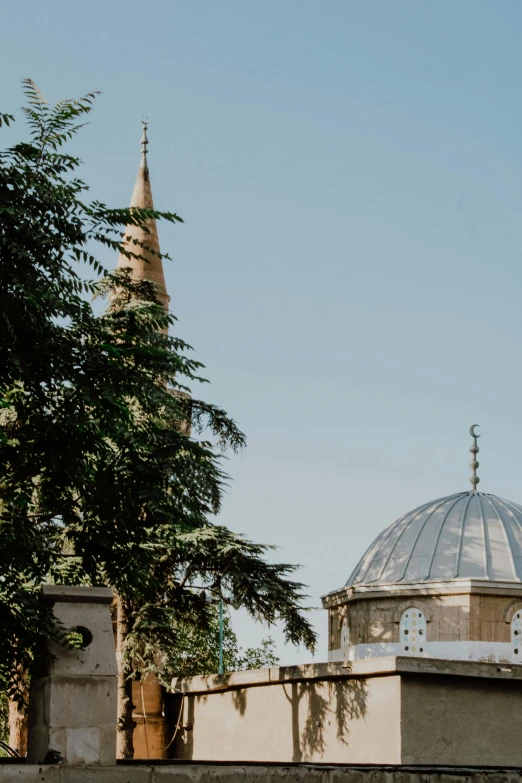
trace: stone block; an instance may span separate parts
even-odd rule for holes
[[[50,640],[48,647],[49,662],[45,669],[33,672],[30,695],[28,760],[33,763],[42,763],[51,759],[75,765],[95,764],[114,765],[116,760],[117,666],[110,610],[112,591],[102,588],[51,586],[44,589],[44,597],[55,602],[53,608],[56,619],[62,627],[82,633],[84,637],[84,649],[69,649]]]
[[[229,764],[220,766],[206,765],[181,766],[159,766],[154,769],[154,783],[244,783],[248,779],[249,783],[265,783],[270,775],[267,767],[245,767],[238,764]],[[285,778],[285,783],[290,783],[290,781]]]
[[[19,765],[14,763],[4,764],[0,763],[0,783],[61,783],[61,769],[56,765],[35,765],[23,764]]]
[[[92,635],[92,641],[83,649],[66,649],[61,645],[51,642],[50,651],[54,658],[50,663],[49,673],[67,676],[76,675],[117,676],[117,669],[112,622],[108,605],[104,604],[98,605],[91,603],[82,604],[63,602],[54,604],[54,613],[57,619],[68,629],[86,628]]]
[[[153,769],[149,766],[131,766],[119,765],[110,767],[96,766],[79,767],[67,766],[62,767],[60,783],[152,783],[153,779]],[[24,780],[19,783],[25,783]],[[1,779],[0,783],[4,783]]]
[[[74,728],[62,730],[65,736],[65,751],[64,755],[68,764],[79,764],[83,765],[90,764],[98,764],[100,755],[100,729],[94,726]]]
[[[115,725],[117,717],[117,685],[115,677],[99,676],[89,676],[85,677],[49,677],[48,689],[53,688],[53,698],[49,700],[48,706],[49,716],[49,726],[65,725],[72,727],[86,727],[94,725],[100,727]]]

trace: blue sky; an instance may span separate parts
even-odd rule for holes
[[[165,272],[181,336],[194,346],[212,383],[204,393],[231,413],[248,435],[248,449],[227,465],[233,479],[220,521],[257,540],[280,545],[279,558],[303,565],[300,575],[317,607],[320,595],[341,585],[376,534],[399,515],[429,499],[469,488],[469,424],[481,423],[480,488],[522,502],[521,316],[522,257],[522,92],[520,87],[522,6],[518,0],[366,0],[312,0],[99,2],[80,3],[26,0],[8,7],[1,32],[2,110],[16,112],[22,101],[21,78],[33,77],[51,101],[101,89],[95,113],[75,145],[84,160],[83,174],[96,197],[115,207],[128,204],[139,160],[140,116],[150,120],[150,167],[156,206],[178,212],[186,220],[182,227],[160,226],[161,247],[173,257]],[[244,645],[256,643],[267,631],[239,614],[234,623]],[[280,631],[275,632],[283,663],[308,660],[308,653],[283,646]],[[321,637],[316,659],[326,659],[326,612],[312,614]],[[21,136],[21,126],[4,134],[5,144]]]

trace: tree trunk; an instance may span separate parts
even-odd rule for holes
[[[24,699],[26,703],[19,708],[17,701],[9,699],[9,743],[10,747],[17,751],[19,755],[25,757],[27,754],[28,728],[28,716],[26,707],[28,703],[28,677],[26,672],[22,674],[20,682],[23,692]]]
[[[133,740],[133,732],[136,725],[132,716],[134,706],[132,700],[132,680],[127,677],[129,673],[124,665],[123,652],[125,641],[129,628],[129,605],[118,596],[117,601],[117,635],[118,681],[118,692],[117,757],[123,759],[130,759],[134,757]]]

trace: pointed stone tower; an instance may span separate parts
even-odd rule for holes
[[[160,247],[155,219],[149,219],[146,224],[148,232],[141,227],[133,225],[126,225],[124,247],[140,255],[144,259],[129,258],[121,253],[117,265],[119,269],[130,268],[135,279],[152,281],[156,286],[157,295],[165,310],[168,311],[170,298],[167,293],[162,260],[156,253],[160,253]],[[148,139],[147,134],[147,123],[143,121],[143,131],[141,140],[142,152],[140,165],[131,200],[130,207],[153,209],[154,207],[147,156]],[[137,241],[143,243],[144,248],[134,242]]]
[[[155,675],[149,674],[140,680],[132,682],[132,697],[134,706],[133,719],[136,724],[133,737],[134,759],[158,759],[166,757],[166,722],[164,712],[163,688]],[[152,281],[156,286],[157,297],[168,312],[170,298],[167,293],[162,260],[158,255],[160,247],[156,223],[156,219],[149,219],[146,224],[148,231],[133,225],[127,225],[123,246],[144,257],[141,259],[128,258],[124,254],[120,254],[117,265],[119,269],[130,268],[134,279]],[[142,149],[141,160],[130,205],[134,207],[150,209],[154,207],[147,156],[147,123],[143,121],[143,129],[141,141]],[[144,244],[145,248],[135,244],[135,239]],[[191,426],[186,427],[188,433]]]

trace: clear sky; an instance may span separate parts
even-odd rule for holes
[[[469,488],[469,424],[481,424],[480,488],[522,503],[521,310],[522,262],[522,5],[519,0],[257,0],[45,1],[26,0],[4,6],[0,43],[3,111],[16,111],[22,100],[20,80],[30,75],[52,101],[101,89],[95,114],[76,145],[85,162],[83,173],[96,197],[115,207],[128,204],[139,160],[140,116],[149,116],[151,177],[157,208],[175,210],[186,220],[184,227],[159,226],[162,248],[173,256],[165,272],[181,336],[194,345],[212,383],[204,393],[232,414],[249,436],[248,450],[228,463],[232,481],[220,521],[257,540],[280,545],[279,558],[300,564],[314,606],[320,606],[320,595],[342,585],[365,548],[397,516],[430,499]],[[234,623],[244,645],[258,642],[267,631],[239,615]],[[327,658],[326,613],[319,609],[312,615],[320,635],[317,660]],[[308,653],[284,646],[275,632],[283,663],[308,660]],[[20,136],[21,127],[4,134],[5,143]]]

